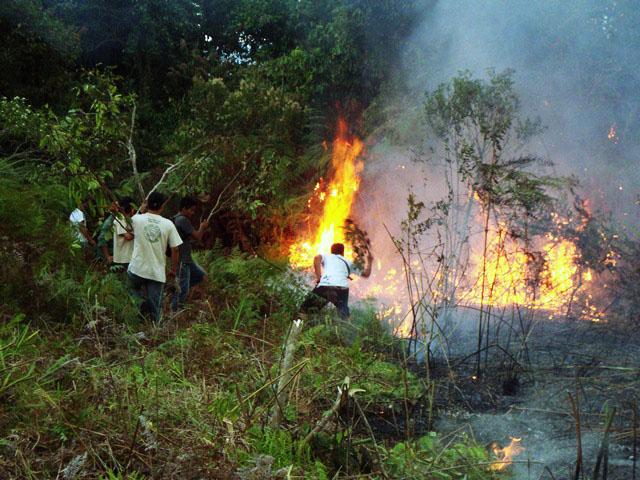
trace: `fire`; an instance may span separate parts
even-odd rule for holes
[[[552,318],[572,305],[571,310],[593,321],[601,321],[603,314],[594,306],[595,301],[583,299],[595,282],[591,271],[579,265],[580,253],[576,244],[558,233],[569,225],[569,220],[557,214],[550,214],[554,224],[553,230],[543,238],[538,237],[533,243],[535,252],[526,252],[522,247],[522,240],[513,239],[505,225],[499,225],[493,229],[488,242],[486,258],[476,249],[470,258],[469,271],[465,267],[459,278],[468,278],[452,298],[448,292],[438,290],[441,281],[436,278],[430,300],[445,303],[487,305],[498,307],[518,306],[542,310]],[[345,257],[352,258],[353,252],[345,237],[344,225],[350,215],[360,184],[360,175],[364,166],[361,157],[364,145],[362,141],[349,133],[345,122],[340,119],[334,143],[323,146],[331,151],[331,164],[329,181],[320,179],[306,203],[312,220],[309,229],[297,233],[297,237],[289,249],[289,257],[292,267],[309,268],[317,254],[329,252],[331,243],[345,243]],[[410,313],[405,283],[408,275],[407,268],[411,269],[411,275],[428,276],[433,265],[412,263],[402,268],[391,256],[376,257],[372,278],[367,282],[354,281],[351,285],[354,295],[359,298],[374,297],[380,302],[379,316],[394,325],[397,336],[409,336]],[[612,254],[606,258],[612,265],[618,259]],[[588,217],[590,207],[585,200],[583,207]],[[584,230],[587,219],[577,229]]]
[[[492,445],[492,451],[496,457],[497,460],[491,464],[490,469],[494,471],[502,471],[512,464],[513,458],[523,452],[524,450],[520,443],[522,439],[511,437],[511,441],[509,445],[501,449],[498,444],[494,442]]]
[[[318,182],[314,191],[313,197],[309,199],[308,205],[312,206],[312,200],[322,204],[322,213],[316,231],[303,238],[299,238],[290,248],[289,257],[292,265],[298,267],[308,267],[312,265],[314,256],[320,253],[328,253],[332,243],[345,243],[345,234],[343,228],[348,217],[360,182],[359,175],[363,168],[363,163],[359,158],[364,146],[361,140],[348,134],[346,122],[340,120],[338,126],[338,133],[333,143],[331,167],[333,178],[324,190]],[[348,244],[345,244],[345,255],[349,258],[353,255]]]
[[[499,226],[488,243],[487,258],[483,261],[482,254],[477,254],[472,258],[474,283],[466,297],[473,303],[503,307],[513,305],[519,305],[537,309],[556,311],[568,305],[575,293],[593,278],[590,271],[582,272],[577,263],[579,255],[576,245],[570,240],[557,238],[548,233],[539,251],[534,254],[526,254],[515,241],[508,237],[508,232],[504,226]],[[483,289],[483,267],[485,271]]]
[[[615,144],[619,144],[619,138],[617,134],[617,126],[615,123],[610,126],[607,136],[609,140]]]

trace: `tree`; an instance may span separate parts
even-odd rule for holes
[[[476,375],[481,375],[481,350],[488,349],[489,329],[495,279],[487,275],[490,253],[490,232],[492,220],[516,240],[523,240],[526,254],[531,254],[529,226],[532,220],[539,218],[554,205],[549,190],[563,186],[566,182],[562,179],[536,174],[530,168],[543,163],[535,155],[519,153],[530,139],[542,130],[539,122],[519,118],[519,101],[512,79],[512,72],[497,73],[490,71],[487,81],[472,78],[469,74],[463,74],[440,86],[428,96],[425,105],[426,123],[441,144],[441,150],[446,164],[450,167],[449,184],[462,184],[468,191],[463,197],[466,204],[463,225],[467,225],[473,199],[477,199],[483,217],[482,261],[476,364]],[[505,235],[498,235],[496,262],[504,261]],[[458,195],[449,194],[450,210],[459,212]]]
[[[295,96],[273,87],[257,70],[242,80],[236,89],[230,88],[223,79],[197,80],[189,96],[190,116],[181,124],[168,147],[168,152],[180,160],[180,165],[167,179],[166,189],[179,194],[204,193],[211,195],[210,211],[219,212],[234,224],[242,224],[245,219],[261,218],[260,229],[269,230],[274,212],[279,211],[291,197],[300,194],[301,176],[310,168],[309,157],[305,160],[301,153],[307,121],[308,112]],[[181,156],[180,152],[189,152],[188,158]],[[229,230],[240,228],[227,226]]]
[[[130,168],[126,144],[130,130],[130,113],[133,103],[133,97],[121,94],[115,85],[115,78],[108,73],[88,72],[82,83],[74,87],[72,104],[65,114],[59,115],[48,107],[33,109],[25,99],[17,98],[12,99],[0,98],[0,152],[6,152],[8,160],[34,167],[33,174],[53,177],[67,188],[70,201],[74,206],[91,197],[93,212],[100,213],[113,199],[109,185],[129,177]]]
[[[79,52],[79,42],[74,30],[50,13],[41,0],[7,0],[0,3],[0,35],[2,42],[0,49],[0,62],[2,66],[0,73],[0,92],[10,98],[17,96],[29,98],[30,102],[37,106],[61,101],[72,77],[73,66]]]

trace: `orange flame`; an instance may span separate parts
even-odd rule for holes
[[[576,243],[549,232],[533,256],[524,252],[518,242],[509,236],[505,226],[499,226],[492,232],[483,266],[482,252],[471,255],[471,277],[474,283],[458,295],[458,301],[502,307],[518,305],[552,312],[550,318],[571,303],[575,294],[584,293],[592,283],[593,275],[591,271],[578,266],[580,256]],[[345,257],[352,258],[353,251],[345,239],[344,224],[349,216],[360,185],[360,175],[364,166],[360,156],[363,150],[362,140],[349,134],[345,121],[340,119],[334,143],[322,147],[332,150],[330,180],[326,182],[321,179],[316,185],[307,203],[312,219],[312,227],[305,232],[298,232],[297,237],[288,250],[291,266],[302,268],[311,267],[315,255],[329,252],[332,243],[345,243]],[[383,300],[378,313],[380,318],[399,319],[407,317],[408,307],[404,284],[406,271],[388,258],[377,257],[373,278],[363,284],[355,280],[352,285],[355,295],[360,297],[373,296]],[[576,308],[584,317],[598,322],[603,316],[590,300]],[[396,326],[395,335],[406,337],[410,334],[408,322],[402,322]],[[551,214],[557,232],[570,222],[556,214]],[[445,293],[435,291],[434,300],[445,298]],[[421,265],[410,265],[412,271],[420,271]],[[608,260],[612,263],[617,261],[612,254]],[[583,206],[588,212],[588,203]],[[482,286],[484,268],[484,289]]]
[[[518,247],[515,241],[508,238],[506,228],[500,226],[489,241],[487,251],[487,258],[483,260],[481,253],[474,255],[472,262],[475,267],[472,278],[477,279],[467,295],[472,302],[488,304],[501,307],[513,305],[521,305],[536,309],[559,310],[568,304],[572,297],[591,280],[592,275],[590,271],[582,272],[577,263],[579,256],[576,245],[570,240],[556,238],[549,233],[537,256],[528,255]],[[485,272],[483,289],[483,267]]]
[[[498,444],[494,443],[492,446],[492,451],[496,457],[497,460],[491,464],[490,469],[494,471],[502,471],[512,464],[513,458],[523,452],[524,448],[520,445],[521,439],[512,437],[509,445],[501,449]]]
[[[300,238],[290,247],[289,256],[292,265],[298,267],[308,267],[312,265],[314,256],[320,253],[328,253],[332,244],[345,242],[344,224],[350,213],[360,181],[359,175],[363,168],[363,162],[358,159],[363,149],[363,143],[357,138],[348,135],[346,122],[341,119],[338,125],[338,132],[333,144],[332,157],[332,167],[333,177],[327,188],[321,190],[317,184],[314,194],[317,201],[323,204],[323,212],[316,230],[309,238]],[[345,255],[349,258],[353,255],[349,245],[345,244]]]

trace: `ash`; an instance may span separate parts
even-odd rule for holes
[[[482,353],[482,377],[476,379],[476,340],[472,332],[477,326],[477,315],[457,315],[457,325],[452,326],[448,342],[433,349],[433,373],[444,381],[436,397],[440,413],[434,428],[438,431],[457,435],[464,431],[486,445],[496,441],[504,445],[513,437],[521,438],[525,450],[511,467],[515,479],[574,479],[577,460],[577,441],[576,424],[579,423],[582,448],[582,476],[592,478],[604,435],[607,411],[615,410],[610,436],[607,464],[608,475],[603,478],[626,480],[633,478],[635,433],[634,426],[634,412],[640,389],[640,336],[635,325],[616,325],[573,320],[536,320],[525,344],[513,340],[507,345],[508,335],[494,326],[492,333],[495,343],[508,348],[489,348]],[[443,380],[446,374],[452,378],[449,382]],[[579,422],[574,418],[579,410]],[[605,460],[599,469],[601,476]],[[636,474],[640,479],[640,464]],[[574,411],[571,398],[577,407]]]

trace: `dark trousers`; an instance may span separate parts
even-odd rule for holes
[[[310,292],[306,296],[300,310],[304,313],[315,313],[321,310],[329,302],[336,306],[339,314],[342,318],[348,318],[350,314],[348,306],[349,289],[347,287],[325,286],[317,286]]]
[[[150,312],[152,320],[158,324],[161,320],[164,283],[144,278],[129,272],[128,273],[129,281],[136,297],[143,300],[141,307],[142,312]]]
[[[178,294],[174,292],[171,306],[174,311],[185,302],[190,289],[202,282],[207,273],[196,262],[184,263],[180,262],[178,275],[180,291]]]

